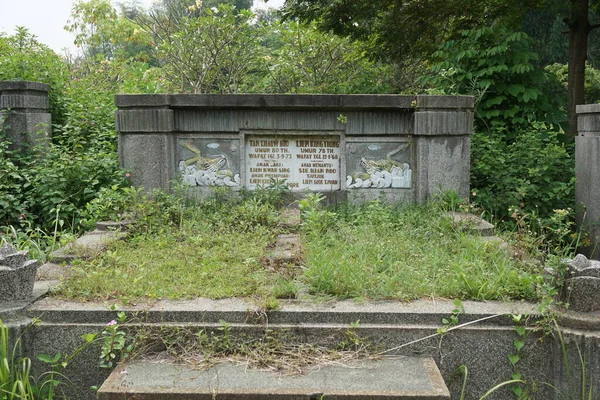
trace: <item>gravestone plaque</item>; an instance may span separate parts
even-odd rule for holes
[[[285,137],[269,136],[246,136],[246,187],[253,190],[258,186],[267,186],[275,180],[281,181],[284,179],[290,190],[301,191],[307,188],[316,191],[331,191],[340,190],[340,136],[289,136]]]

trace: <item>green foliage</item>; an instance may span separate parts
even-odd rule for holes
[[[514,210],[518,209],[525,213],[538,216],[540,225],[548,225],[544,220],[550,219],[556,209],[574,209],[574,190],[575,186],[574,169],[573,144],[562,143],[563,135],[547,125],[534,122],[528,129],[509,133],[504,129],[499,129],[493,134],[475,133],[472,138],[472,152],[471,175],[472,201],[492,214],[495,219],[507,221],[511,220]],[[514,137],[514,141],[507,140],[506,136]]]
[[[127,332],[122,329],[120,325],[126,321],[126,314],[123,312],[117,312],[117,319],[110,321],[99,335],[102,342],[99,365],[102,368],[112,368],[119,362],[127,359],[135,346],[135,340],[128,340]]]
[[[95,79],[85,77],[70,83],[64,94],[63,104],[65,109],[64,122],[53,126],[53,142],[70,154],[76,154],[84,152],[116,152],[117,135],[114,129],[114,95]],[[97,77],[103,76],[100,72]]]
[[[8,327],[3,324],[0,319],[0,400],[11,400],[16,399],[31,400],[35,400],[33,384],[33,380],[30,374],[31,368],[31,360],[28,358],[21,358],[17,356],[20,348],[20,339],[10,341]]]
[[[443,325],[437,329],[437,334],[442,335],[446,334],[452,327],[456,327],[459,322],[459,316],[465,313],[464,307],[460,299],[456,298],[453,301],[455,307],[452,311],[452,313],[449,318],[443,318],[442,321]]]
[[[137,191],[132,191],[132,208],[128,216],[134,220],[129,241],[113,243],[107,252],[94,260],[75,266],[73,275],[60,291],[62,295],[83,299],[89,296],[96,298],[119,298],[124,300],[142,297],[156,298],[207,297],[218,298],[234,296],[248,296],[267,293],[272,275],[262,267],[261,260],[266,256],[268,247],[273,240],[273,230],[278,222],[273,206],[253,198],[242,201],[215,202],[213,198],[200,203],[187,199],[180,194],[167,194],[163,192],[153,192],[151,198]]]
[[[35,153],[29,156],[21,156],[17,159],[11,159],[9,152],[0,153],[0,161],[12,168],[11,175],[0,178],[0,196],[4,206],[0,212],[0,226],[14,225],[24,227],[30,224],[51,232],[57,223],[60,230],[68,228],[77,231],[81,229],[80,222],[87,204],[97,197],[101,187],[118,187],[125,182],[124,174],[119,170],[116,155],[107,153],[71,154],[51,144],[43,153]]]
[[[476,299],[527,298],[536,299],[535,287],[539,280],[535,275],[536,271],[516,260],[510,260],[507,254],[495,244],[482,242],[480,238],[471,236],[454,227],[441,207],[436,204],[411,207],[401,210],[375,202],[356,209],[339,210],[335,222],[319,235],[306,235],[304,239],[305,253],[305,269],[302,279],[309,285],[311,293],[318,295],[357,298],[392,298],[410,299],[422,296],[453,297]]]
[[[463,0],[447,0],[442,3],[437,0],[414,0],[409,2],[392,0],[376,0],[361,2],[353,0],[287,0],[283,11],[284,17],[291,20],[297,18],[304,22],[316,21],[324,32],[332,31],[336,33],[370,42],[369,51],[372,55],[401,63],[407,59],[412,61],[414,56],[429,54],[436,44],[446,40],[460,30],[480,26],[490,25],[492,21],[499,20],[515,25],[520,23],[523,12],[538,4],[539,0],[524,0],[519,2],[500,0],[495,1]]]
[[[585,76],[585,87],[586,103],[596,103],[600,102],[600,70],[594,68],[588,63],[586,63]],[[555,76],[565,89],[566,91],[568,79],[568,65],[555,63],[547,66],[545,68],[547,72]]]
[[[115,64],[107,61],[90,70],[82,67],[68,73],[68,63],[42,45],[24,29],[19,29],[14,36],[0,36],[0,63],[3,67],[0,72],[0,79],[24,79],[41,81],[50,85],[50,97],[53,116],[53,143],[43,149],[32,149],[22,148],[17,151],[11,149],[11,145],[4,132],[0,132],[0,170],[8,172],[0,174],[0,230],[4,241],[10,241],[21,247],[32,249],[37,253],[44,251],[47,246],[53,248],[62,231],[77,231],[91,227],[90,214],[85,214],[87,204],[98,197],[101,188],[113,188],[115,198],[126,181],[123,172],[119,171],[116,153],[116,134],[114,130],[114,112],[113,95],[117,87],[124,84],[114,77]],[[130,77],[135,74],[127,73],[124,77]]]
[[[336,216],[334,212],[324,209],[322,203],[325,198],[322,194],[309,192],[305,194],[303,198],[299,202],[299,206],[301,215],[303,231],[309,235],[320,236],[333,226]]]
[[[21,355],[22,341],[21,336],[14,338],[9,337],[9,329],[0,319],[0,400],[43,400],[66,399],[62,389],[67,378],[61,373],[75,356],[85,349],[91,342],[85,342],[69,355],[63,355],[59,353],[53,356],[43,354],[38,356],[38,360],[46,364],[50,368],[35,379],[31,374],[31,358]]]
[[[64,29],[75,35],[75,44],[83,50],[86,59],[99,61],[103,59],[112,60],[125,60],[134,59],[148,61],[150,54],[150,37],[133,21],[127,18],[123,12],[119,13],[112,6],[110,0],[78,0],[73,5],[70,19]]]
[[[258,38],[261,30],[251,25],[253,14],[246,10],[239,11],[229,5],[221,4],[216,8],[203,8],[193,4],[184,15],[173,16],[168,13],[151,12],[147,15],[139,18],[140,24],[151,34],[157,51],[156,55],[162,67],[162,74],[174,90],[181,92],[206,93],[233,93],[242,91],[251,71],[260,67],[260,52]]]
[[[552,77],[537,69],[533,63],[539,57],[530,50],[531,40],[525,33],[509,31],[505,26],[494,25],[490,27],[485,27],[462,31],[459,38],[443,43],[431,59],[431,75],[420,78],[423,87],[446,94],[466,94],[475,96],[476,104],[477,126],[480,131],[488,131],[497,127],[507,127],[506,136],[516,129],[527,127],[531,121],[541,121],[553,123],[561,122],[563,118],[559,105],[565,102],[559,97],[550,97],[548,89],[557,83],[552,81]]]
[[[43,44],[23,27],[18,27],[14,35],[7,36],[0,32],[0,81],[9,80],[24,80],[44,83],[50,86],[49,98],[53,121],[55,123],[60,123],[63,117],[64,109],[62,103],[62,94],[69,77],[69,69],[67,63],[49,48]]]
[[[364,44],[317,30],[316,24],[303,25],[296,22],[286,22],[270,27],[277,32],[280,47],[272,49],[266,59],[269,71],[267,77],[259,84],[265,87],[253,89],[259,91],[281,93],[387,93],[392,92],[393,69],[388,65],[371,61],[366,57]]]

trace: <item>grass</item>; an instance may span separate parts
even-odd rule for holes
[[[353,210],[339,217],[334,228],[327,230],[326,234],[309,236],[305,241],[306,251],[306,270],[303,278],[310,286],[313,293],[341,297],[348,297],[412,299],[425,296],[484,300],[517,298],[534,300],[536,296],[536,269],[514,258],[496,243],[483,241],[481,237],[471,235],[454,226],[438,204],[410,207],[400,210],[376,202]]]
[[[145,299],[206,297],[215,298],[233,297],[294,298],[302,287],[317,297],[407,300],[422,297],[440,297],[483,300],[502,299],[536,299],[536,286],[540,281],[538,274],[540,267],[528,265],[499,245],[468,234],[451,222],[440,203],[400,208],[373,202],[361,207],[343,207],[332,210],[322,209],[318,195],[310,195],[300,203],[303,223],[299,231],[303,246],[301,268],[273,268],[268,259],[277,234],[291,230],[279,221],[280,197],[274,193],[257,191],[236,199],[219,194],[214,198],[197,203],[163,194],[152,199],[141,199],[133,206],[132,217],[137,222],[128,239],[112,244],[104,254],[90,261],[80,261],[74,267],[72,276],[64,282],[56,296],[79,300],[120,299],[124,301]]]
[[[11,346],[9,342],[9,328],[0,321],[0,400],[7,400],[19,399],[30,400],[34,400],[34,389],[32,385],[32,378],[30,374],[31,366],[31,360],[27,358],[21,358],[17,357],[21,339],[17,339],[15,343]]]

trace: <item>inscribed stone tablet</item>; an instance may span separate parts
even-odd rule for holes
[[[267,186],[274,180],[285,180],[290,190],[299,191],[306,189],[316,191],[334,191],[340,189],[340,140],[338,136],[295,136],[291,137],[263,136],[246,136],[246,185],[248,189],[254,189],[258,186]]]

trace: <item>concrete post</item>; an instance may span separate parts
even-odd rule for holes
[[[588,230],[592,243],[586,254],[597,260],[600,259],[599,245],[600,241],[600,109],[600,104],[577,105],[578,123],[579,132],[575,140],[576,186],[577,222],[579,227]]]
[[[10,149],[15,150],[47,143],[51,137],[51,115],[49,111],[49,101],[48,96],[49,86],[41,83],[24,81],[1,81],[0,86],[0,130],[4,130],[7,138],[11,141]]]
[[[414,118],[414,138],[416,142],[416,161],[419,174],[417,185],[416,200],[421,202],[431,197],[449,190],[454,190],[459,197],[468,199],[470,186],[470,135],[472,134],[474,101],[472,97],[462,96],[416,96]]]

